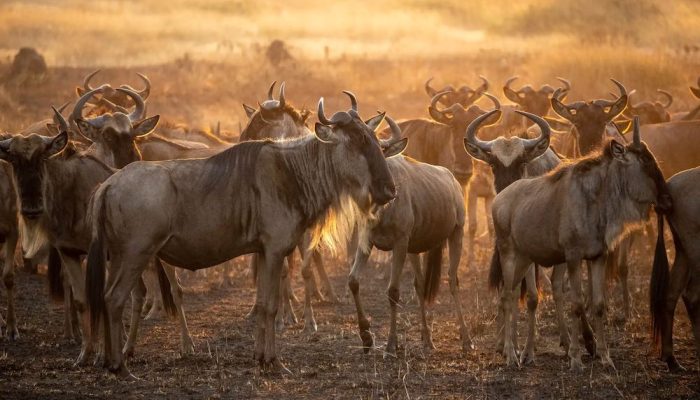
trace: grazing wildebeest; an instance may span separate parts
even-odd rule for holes
[[[365,314],[359,297],[360,275],[367,262],[373,247],[392,252],[392,267],[387,293],[391,309],[390,328],[386,352],[395,356],[397,348],[397,309],[400,299],[399,282],[407,255],[414,269],[415,276],[414,283],[420,306],[421,322],[421,331],[424,348],[429,350],[434,348],[431,332],[427,324],[425,308],[435,297],[439,288],[443,248],[447,245],[449,249],[449,267],[450,288],[457,315],[463,351],[472,348],[472,342],[462,313],[457,274],[461,254],[465,215],[463,190],[449,170],[443,167],[422,163],[407,157],[396,157],[386,161],[398,189],[396,200],[380,211],[373,220],[358,228],[361,242],[358,246],[348,281],[348,285],[353,295],[358,315],[358,324],[365,351],[373,347],[373,336],[370,331],[370,324]],[[392,132],[391,141],[399,141],[402,136],[400,128],[391,119],[386,117]],[[425,276],[421,270],[420,253],[425,253]],[[389,146],[390,141],[382,145]]]
[[[684,369],[673,355],[673,327],[675,310],[678,298],[682,296],[691,322],[695,342],[696,352],[700,357],[700,283],[698,279],[700,275],[700,249],[697,244],[697,239],[700,232],[700,204],[698,200],[700,196],[700,168],[695,168],[678,173],[671,177],[667,182],[669,192],[673,200],[673,209],[665,214],[657,213],[658,225],[658,237],[650,285],[650,306],[653,336],[652,342],[656,348],[661,341],[661,359],[667,363],[669,370],[676,372]],[[673,268],[670,272],[664,236],[664,216],[667,220],[674,239],[675,257]]]
[[[488,91],[489,83],[485,77],[481,76],[482,84],[475,89],[473,89],[465,85],[462,86],[456,90],[452,85],[447,85],[438,91],[429,85],[433,78],[432,77],[426,81],[424,86],[426,92],[431,99],[435,97],[438,93],[447,92],[444,96],[439,99],[440,104],[449,107],[455,104],[460,104],[464,107],[468,107],[477,101],[484,93]]]
[[[657,91],[666,98],[666,103],[659,101],[645,101],[634,104],[628,102],[627,106],[623,111],[622,115],[630,119],[635,115],[639,116],[642,125],[663,123],[671,121],[671,116],[668,110],[673,102],[673,96],[668,92],[658,88]]]
[[[493,174],[496,193],[500,192],[514,182],[522,178],[541,176],[560,165],[561,161],[557,154],[549,148],[551,130],[547,122],[542,118],[536,115],[517,110],[517,113],[526,117],[537,124],[540,132],[538,137],[530,139],[516,137],[500,137],[487,141],[477,139],[477,133],[481,123],[488,115],[477,118],[467,129],[464,141],[466,150],[471,156],[488,164]],[[528,334],[525,350],[521,355],[521,363],[530,363],[534,361],[534,342],[536,310],[538,303],[536,268],[530,267],[526,279],[526,285],[528,297]],[[554,266],[552,282],[552,291],[556,307],[557,321],[560,334],[560,345],[568,351],[570,340],[564,317],[563,304],[563,290],[565,265]],[[489,283],[492,288],[503,286],[501,270],[492,270]],[[588,348],[592,346],[592,334],[587,321],[583,321],[585,330],[584,335]],[[497,348],[502,352],[504,343],[504,333],[502,325],[499,329],[499,337]],[[498,256],[498,248],[494,249],[492,263]],[[498,314],[503,322],[503,310],[501,307]],[[514,313],[514,337],[517,317]]]
[[[584,309],[581,287],[581,260],[590,260],[592,288],[591,304],[597,341],[597,353],[605,365],[614,366],[607,347],[604,323],[606,258],[631,225],[638,224],[647,219],[652,205],[656,205],[662,211],[670,207],[670,197],[662,174],[652,154],[640,139],[638,118],[635,118],[632,144],[624,145],[614,140],[609,142],[598,152],[570,164],[565,165],[544,176],[515,182],[498,194],[493,205],[493,215],[499,259],[491,265],[502,269],[504,280],[502,306],[505,310],[505,321],[511,321],[513,310],[513,290],[525,275],[532,262],[548,267],[566,262],[572,289],[572,338],[569,353],[572,369],[583,370],[578,339],[581,333],[579,321]],[[511,339],[513,333],[511,324],[505,324],[505,341],[504,350],[508,365],[519,363]]]
[[[22,47],[14,57],[12,64],[7,74],[4,78],[4,83],[19,86],[41,82],[45,79],[47,72],[47,66],[43,56],[35,49],[29,47]]]
[[[107,107],[109,111],[115,111],[115,106],[127,109],[135,106],[135,101],[123,92],[111,87],[109,84],[102,84],[101,98],[96,101],[92,106],[103,107]],[[118,87],[129,90],[138,94],[144,101],[148,99],[151,89],[151,82],[144,74],[136,73],[141,79],[145,86],[141,91],[137,90],[127,84],[123,84]],[[90,84],[90,80],[102,70],[98,69],[86,76],[83,83],[83,87],[76,87],[76,92],[79,97],[83,97],[85,93],[95,90]]]
[[[308,110],[296,110],[291,104],[287,103],[285,96],[285,82],[280,85],[279,100],[274,99],[272,95],[276,82],[273,82],[268,91],[267,98],[250,116],[250,120],[241,134],[240,141],[272,139],[281,140],[313,135],[306,125],[306,121],[311,114]],[[304,330],[308,332],[315,332],[317,328],[310,299],[312,295],[322,300],[324,299],[315,282],[311,268],[311,260],[315,263],[327,300],[337,303],[338,299],[327,275],[320,252],[309,247],[310,234],[306,234],[298,246],[302,256],[302,274],[305,284],[304,319]],[[284,313],[293,321],[295,317],[287,299],[283,297]],[[292,291],[288,274],[285,274],[283,296],[291,296]],[[294,269],[293,254],[286,258],[289,271]],[[358,101],[347,91],[354,108]],[[256,259],[254,255],[252,268],[255,268]],[[251,107],[243,105],[247,109]],[[254,309],[250,315],[254,315]]]
[[[329,240],[354,226],[354,220],[395,199],[396,189],[385,159],[402,151],[406,142],[401,141],[382,148],[374,132],[384,115],[363,122],[355,109],[334,114],[330,120],[325,117],[322,98],[318,107],[319,122],[315,127],[316,135],[282,141],[256,141],[240,143],[210,158],[133,163],[113,175],[98,188],[92,202],[93,239],[88,258],[88,294],[93,332],[104,314],[106,352],[109,370],[128,375],[119,347],[121,318],[125,301],[149,259],[156,256],[173,265],[193,270],[207,268],[244,254],[257,253],[259,261],[256,300],[258,307],[254,354],[263,369],[271,367],[284,369],[276,354],[275,322],[279,301],[281,272],[284,258],[294,250],[307,230],[314,227],[314,244],[324,236]],[[110,272],[105,291],[105,263],[108,255],[110,260]]]

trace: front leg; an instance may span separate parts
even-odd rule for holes
[[[424,278],[421,266],[419,254],[408,254],[409,263],[412,265],[414,272],[414,287],[419,303],[419,309],[421,320],[421,335],[424,350],[429,351],[436,349],[432,340],[432,334],[427,322],[425,301],[424,296]]]
[[[583,301],[583,296],[581,286],[581,259],[574,259],[572,260],[567,260],[567,266],[571,287],[572,305],[570,313],[571,317],[572,335],[573,339],[571,343],[569,351],[570,363],[570,368],[577,372],[583,371],[584,367],[581,358],[581,352],[578,339],[581,334],[581,316],[585,313]]]
[[[566,275],[566,265],[564,264],[554,265],[551,281],[552,285],[552,296],[555,304],[557,324],[560,337],[560,345],[564,350],[566,355],[568,353],[571,342],[564,314],[564,291],[563,291]]]
[[[16,232],[13,234],[8,234],[5,240],[4,247],[5,258],[3,267],[2,276],[5,287],[7,290],[7,310],[6,333],[7,337],[13,340],[19,339],[19,333],[17,327],[15,308],[15,295],[16,291],[15,282],[15,272],[14,257],[17,240]]]
[[[397,310],[400,299],[400,289],[399,284],[406,256],[407,248],[407,240],[401,240],[399,245],[395,246],[392,250],[392,266],[390,280],[388,287],[387,293],[390,305],[390,328],[388,341],[386,347],[386,354],[396,356],[398,344],[397,329]]]
[[[610,357],[606,337],[606,333],[604,325],[605,313],[605,285],[606,263],[606,255],[593,260],[591,268],[592,272],[591,280],[592,282],[592,307],[594,322],[594,327],[597,338],[597,351],[603,364],[614,368],[614,365]]]
[[[366,265],[372,249],[370,244],[365,251],[358,247],[356,251],[352,268],[348,277],[348,286],[352,294],[356,308],[358,319],[358,324],[361,341],[362,340],[364,352],[366,353],[373,348],[374,344],[373,336],[370,330],[370,323],[365,313],[359,296],[360,280],[360,276]]]
[[[90,335],[90,325],[87,313],[87,303],[85,291],[85,275],[81,267],[79,255],[75,254],[69,254],[58,248],[59,255],[62,263],[62,267],[66,273],[69,279],[74,299],[74,304],[78,312],[79,318],[81,325],[82,342],[80,354],[75,364],[79,366],[85,366],[91,356],[95,346],[96,335]]]
[[[536,323],[536,313],[538,305],[538,292],[536,278],[535,274],[538,274],[538,266],[534,264],[529,266],[526,276],[527,294],[528,324],[528,330],[525,347],[520,359],[521,364],[533,364],[535,360],[535,355],[534,351],[535,345]]]

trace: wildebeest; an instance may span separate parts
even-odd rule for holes
[[[635,115],[639,116],[642,125],[662,123],[671,121],[671,116],[668,110],[673,102],[673,96],[668,92],[658,88],[657,91],[666,98],[666,103],[659,101],[645,101],[634,104],[628,103],[622,114],[626,117],[631,119]]]
[[[700,355],[700,290],[699,271],[700,249],[697,244],[697,239],[700,232],[700,204],[698,200],[700,196],[700,168],[695,168],[678,173],[671,177],[667,182],[669,192],[673,200],[673,207],[671,212],[657,214],[658,224],[658,237],[650,285],[650,307],[652,322],[653,343],[657,347],[661,341],[661,359],[667,363],[669,369],[674,372],[683,369],[673,354],[673,327],[675,310],[678,298],[682,296],[691,322],[695,341],[696,353]],[[664,236],[664,216],[667,220],[673,237],[675,252],[673,268],[669,273],[669,267]]]
[[[633,142],[625,146],[614,140],[609,142],[598,152],[570,164],[565,165],[544,176],[515,182],[498,194],[493,204],[493,215],[499,259],[492,267],[499,267],[503,270],[504,286],[502,305],[505,310],[505,321],[511,321],[513,311],[513,289],[521,280],[532,262],[546,267],[566,262],[572,289],[572,338],[580,337],[580,325],[576,323],[584,312],[581,285],[581,262],[588,259],[591,263],[591,306],[597,338],[597,352],[603,364],[613,366],[607,346],[604,324],[605,303],[604,299],[606,258],[630,226],[647,220],[652,204],[662,211],[669,208],[671,203],[665,181],[653,155],[640,139],[638,118],[635,118]],[[505,343],[504,350],[508,365],[519,362],[512,344],[512,326],[505,324]],[[572,340],[569,352],[572,369],[579,370],[583,368],[578,340]]]
[[[541,176],[561,164],[560,157],[549,147],[551,129],[544,119],[536,115],[517,110],[516,112],[537,124],[540,133],[538,137],[530,139],[516,137],[500,137],[487,141],[477,139],[477,133],[482,121],[487,115],[477,118],[467,129],[464,141],[466,152],[473,157],[488,164],[493,173],[496,192],[500,192],[514,182],[522,178]],[[529,363],[534,361],[534,341],[536,309],[538,304],[538,297],[536,275],[537,269],[530,267],[526,279],[526,285],[528,297],[528,334],[525,351],[521,354],[521,363]],[[563,286],[566,269],[564,265],[556,265],[552,277],[552,291],[556,307],[557,321],[560,334],[560,345],[568,351],[570,340],[563,313]],[[491,287],[500,287],[502,283],[501,271],[492,269],[489,283]],[[583,317],[582,321],[587,347],[592,348],[592,334],[587,321]],[[502,352],[505,338],[502,327],[500,327],[497,348]],[[499,257],[497,247],[493,253],[492,263]],[[502,308],[498,312],[503,322]],[[513,322],[515,327],[517,314]]]
[[[419,162],[407,157],[396,157],[386,161],[398,189],[396,200],[377,213],[376,217],[365,225],[358,227],[360,240],[348,281],[356,305],[360,335],[366,352],[373,346],[373,337],[369,330],[370,325],[359,298],[360,275],[367,262],[373,247],[392,252],[392,267],[387,293],[391,309],[390,328],[386,352],[395,355],[397,348],[397,307],[400,301],[399,282],[407,255],[416,276],[414,282],[420,305],[421,321],[421,331],[424,348],[429,350],[434,348],[431,332],[427,324],[425,308],[435,297],[439,289],[443,247],[449,247],[449,266],[450,289],[456,309],[463,350],[471,349],[472,343],[462,312],[457,275],[461,253],[465,214],[463,192],[462,188],[448,169]],[[401,129],[388,117],[393,142],[401,140]],[[425,271],[421,270],[420,253],[425,253]]]
[[[4,78],[4,82],[6,85],[10,84],[18,87],[30,84],[38,83],[44,80],[47,74],[47,66],[43,56],[35,49],[29,47],[22,47],[14,57],[12,64],[7,74]]]
[[[14,255],[19,235],[17,214],[15,186],[12,181],[12,167],[7,163],[3,161],[0,165],[0,192],[0,237],[2,240],[2,248],[5,258],[3,262],[2,278],[7,294],[7,318],[5,322],[0,315],[0,328],[5,324],[6,336],[13,340],[19,337],[14,302],[16,290],[14,277],[15,277]],[[1,135],[0,140],[8,139],[9,135]],[[0,330],[0,336],[2,336],[2,331]]]
[[[108,107],[108,111],[117,111],[114,106],[127,109],[136,105],[133,99],[131,98],[122,91],[120,91],[108,84],[104,84],[99,87],[102,87],[101,98],[91,105],[99,107]],[[151,91],[151,82],[144,74],[136,73],[143,82],[145,86],[143,90],[138,90],[126,84],[119,85],[120,88],[129,90],[138,94],[144,101],[148,99]],[[102,70],[98,69],[87,75],[84,80],[83,87],[76,87],[76,92],[79,97],[83,97],[86,93],[95,90],[90,84],[90,80]]]
[[[439,99],[440,104],[449,107],[455,104],[459,104],[465,107],[470,106],[482,97],[484,93],[488,91],[489,83],[485,77],[481,76],[479,77],[482,81],[481,85],[475,89],[473,89],[468,86],[464,85],[456,89],[451,85],[447,85],[439,90],[432,88],[430,84],[433,78],[432,77],[426,81],[424,86],[426,92],[431,100],[439,93],[445,92],[445,95]]]
[[[678,112],[671,114],[671,121],[688,121],[693,120],[700,119],[700,105],[698,105],[692,109],[688,111]],[[690,86],[689,89],[690,91],[696,99],[700,99],[700,78],[698,78],[697,87]]]
[[[396,198],[396,189],[385,159],[402,151],[406,142],[394,142],[382,149],[374,131],[384,115],[363,122],[354,108],[347,112],[339,112],[326,119],[322,98],[318,106],[319,123],[315,126],[316,135],[278,142],[262,141],[242,142],[210,158],[133,163],[113,175],[98,188],[92,202],[93,235],[88,260],[88,294],[93,331],[104,314],[108,367],[119,375],[128,373],[119,349],[122,311],[126,300],[149,259],[156,256],[173,265],[193,270],[207,268],[243,254],[257,253],[259,261],[256,300],[258,306],[254,356],[263,368],[285,368],[277,358],[274,325],[279,303],[280,275],[284,258],[294,250],[307,230],[314,227],[315,236],[332,233],[341,227],[351,230],[355,216],[364,215]],[[105,292],[104,278],[107,255],[110,260],[110,272]]]

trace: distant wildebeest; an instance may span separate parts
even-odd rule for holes
[[[489,82],[485,77],[481,76],[482,84],[474,90],[468,86],[464,85],[458,88],[455,88],[451,85],[447,85],[439,90],[432,88],[430,84],[433,78],[428,79],[425,83],[425,90],[431,100],[433,98],[439,93],[446,92],[444,96],[439,99],[440,104],[446,107],[450,107],[455,104],[459,104],[463,107],[467,107],[471,105],[481,98],[486,91],[487,93],[489,86]]]
[[[384,115],[363,122],[355,109],[326,118],[322,98],[318,107],[319,122],[315,127],[316,135],[282,141],[256,141],[240,143],[210,158],[133,163],[113,175],[98,188],[92,202],[93,237],[88,258],[88,294],[93,332],[104,315],[108,368],[118,374],[129,374],[119,350],[122,312],[126,300],[149,259],[156,256],[173,265],[193,270],[207,268],[244,254],[257,253],[259,259],[256,303],[258,307],[254,355],[264,370],[270,367],[285,369],[277,357],[275,341],[275,318],[278,310],[281,272],[284,258],[296,248],[307,229],[314,227],[314,243],[340,230],[351,230],[355,220],[386,204],[396,197],[396,188],[384,158],[401,153],[405,146],[405,141],[395,142],[382,148],[374,132]],[[108,256],[111,264],[105,293],[105,263]]]
[[[663,123],[671,121],[671,116],[668,110],[673,102],[673,96],[668,92],[658,88],[657,91],[666,98],[666,103],[659,101],[645,101],[634,104],[628,102],[627,106],[623,111],[622,115],[630,119],[635,115],[639,116],[642,125]]]
[[[364,226],[358,226],[360,240],[349,277],[348,285],[353,295],[357,311],[360,335],[366,352],[373,346],[373,336],[370,331],[370,325],[359,298],[360,277],[373,247],[392,252],[392,267],[387,293],[391,310],[389,337],[385,352],[395,355],[397,350],[397,309],[400,299],[399,283],[407,255],[415,273],[414,284],[420,306],[422,339],[424,348],[429,350],[434,348],[431,332],[426,319],[426,304],[433,301],[439,289],[443,248],[449,247],[449,269],[450,289],[456,311],[463,351],[472,348],[472,343],[464,318],[460,301],[457,271],[461,255],[465,215],[463,190],[450,171],[446,168],[419,162],[408,157],[396,157],[386,161],[398,190],[396,200],[378,212],[375,218]],[[390,140],[395,142],[402,139],[400,127],[387,117],[392,134]],[[420,254],[425,253],[425,270],[421,270]]]
[[[673,327],[675,310],[679,297],[683,298],[692,327],[696,350],[696,354],[700,355],[700,289],[698,277],[700,277],[700,249],[697,244],[697,239],[700,232],[700,202],[700,168],[695,168],[675,174],[667,181],[668,189],[673,200],[673,210],[664,214],[658,212],[658,236],[650,286],[650,307],[652,322],[653,343],[656,348],[661,341],[661,359],[667,363],[669,370],[676,372],[684,369],[673,355]],[[664,216],[667,220],[673,237],[675,256],[673,268],[670,272],[664,236]]]
[[[647,220],[652,204],[662,211],[672,206],[665,181],[653,155],[641,141],[636,117],[632,144],[624,145],[612,139],[601,150],[570,164],[564,165],[544,176],[515,182],[498,194],[493,204],[493,214],[499,258],[492,268],[502,268],[504,280],[502,303],[505,311],[505,321],[511,321],[513,310],[514,288],[523,278],[532,262],[545,266],[566,263],[572,291],[572,338],[569,353],[572,370],[583,370],[579,346],[580,326],[577,322],[584,311],[581,284],[581,262],[588,259],[591,263],[591,306],[597,340],[597,353],[604,365],[614,366],[608,350],[604,324],[606,258],[630,226]],[[505,324],[505,339],[504,351],[509,365],[519,363],[511,338],[513,334],[511,324]]]
[[[540,176],[550,171],[562,163],[559,157],[549,146],[551,130],[547,122],[537,115],[518,110],[516,112],[534,122],[539,128],[540,133],[538,137],[530,139],[516,137],[499,137],[485,142],[476,136],[481,123],[489,114],[498,112],[495,110],[476,119],[467,129],[464,141],[467,154],[489,165],[494,177],[495,189],[498,193],[519,179]],[[528,335],[525,349],[521,354],[521,363],[530,363],[534,361],[534,342],[536,310],[538,303],[536,268],[530,267],[526,277],[526,285],[528,297]],[[560,334],[560,344],[567,352],[570,344],[568,329],[564,319],[563,303],[564,299],[563,286],[566,269],[565,265],[556,265],[554,269],[552,280],[552,291],[556,307],[557,321]],[[501,271],[492,269],[489,283],[491,287],[499,287],[503,284]],[[582,318],[587,347],[592,345],[592,335],[587,320]],[[502,325],[499,330],[498,350],[502,352],[505,338]],[[495,248],[492,257],[493,262],[500,256]],[[513,330],[515,336],[517,317],[514,313]],[[503,324],[502,307],[498,313]]]
[[[119,91],[108,84],[101,85],[102,90],[101,97],[89,105],[96,107],[107,107],[109,112],[117,111],[114,106],[126,109],[136,106],[134,101],[123,92]],[[125,83],[118,87],[130,90],[138,94],[144,101],[148,99],[151,91],[151,82],[144,74],[136,73],[141,79],[145,86],[143,90],[137,90]],[[95,90],[90,84],[90,80],[102,70],[98,69],[87,75],[84,80],[83,87],[76,87],[76,92],[79,97],[83,97],[85,93]]]
[[[249,117],[249,122],[243,130],[240,137],[241,142],[252,140],[262,140],[266,139],[283,140],[313,135],[306,125],[307,120],[311,113],[307,110],[298,110],[288,103],[285,96],[285,83],[280,84],[279,97],[277,101],[272,95],[276,82],[273,82],[268,91],[267,98],[258,108],[251,113],[248,112],[253,108],[243,104]],[[337,297],[326,272],[321,254],[318,250],[309,247],[310,233],[304,236],[298,247],[302,256],[302,266],[301,270],[305,285],[304,318],[304,329],[308,332],[315,332],[317,328],[311,302],[312,295],[321,300],[326,299],[332,302],[338,302]],[[318,290],[311,268],[311,260],[316,265],[318,274],[321,282],[323,294]],[[290,317],[293,322],[295,317],[292,309],[287,299],[283,297],[283,305],[289,309],[282,309],[286,317]],[[290,281],[288,274],[284,280],[283,294],[290,297],[292,296]],[[293,254],[287,257],[287,264],[290,271],[294,270]],[[351,93],[347,92],[352,104],[356,109],[357,101]],[[256,263],[254,255],[252,262]],[[253,269],[257,265],[252,265]],[[251,312],[252,317],[255,312]]]
[[[671,114],[671,121],[688,121],[693,120],[700,119],[700,105],[697,106],[688,111],[678,112]],[[697,87],[690,86],[689,89],[692,94],[696,99],[700,99],[700,78],[698,78]]]
[[[47,66],[43,56],[35,49],[29,47],[22,47],[14,57],[10,68],[7,74],[4,78],[5,85],[12,85],[18,87],[41,82],[46,78],[47,72]]]

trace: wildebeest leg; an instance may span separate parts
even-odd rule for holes
[[[194,345],[188,327],[183,305],[183,297],[182,290],[177,277],[174,267],[163,263],[163,269],[167,277],[170,284],[170,289],[174,303],[176,308],[177,316],[180,327],[181,351],[182,355],[194,354]]]
[[[570,282],[571,296],[572,305],[570,314],[571,316],[572,338],[569,350],[570,364],[570,369],[581,372],[584,368],[581,358],[581,352],[578,338],[581,336],[581,317],[585,312],[583,301],[583,296],[581,286],[581,259],[574,259],[572,260],[567,260],[567,270]]]
[[[4,262],[2,274],[3,282],[7,292],[7,309],[6,332],[7,337],[13,340],[18,339],[19,337],[17,326],[15,310],[15,295],[16,291],[15,282],[15,275],[14,256],[17,240],[17,233],[10,233],[5,237],[4,248]]]
[[[565,281],[566,265],[564,264],[554,265],[551,281],[552,283],[552,294],[555,305],[557,322],[560,338],[560,345],[565,351],[568,354],[570,343],[570,338],[564,314],[564,294],[563,289]]]
[[[606,333],[604,325],[606,312],[605,305],[605,287],[606,261],[605,257],[599,257],[591,262],[592,266],[592,272],[591,279],[593,288],[592,299],[592,311],[594,322],[594,328],[596,335],[598,347],[598,354],[603,364],[614,368],[614,364],[610,357],[606,337]]]
[[[86,364],[93,351],[96,335],[90,335],[89,319],[87,314],[85,288],[85,275],[82,270],[79,257],[73,254],[69,255],[58,249],[63,269],[67,273],[72,289],[74,300],[74,304],[79,314],[81,322],[82,345],[80,354],[75,364],[81,366]]]
[[[666,303],[664,317],[662,321],[661,338],[661,359],[666,362],[670,371],[675,372],[685,370],[676,359],[673,350],[673,329],[675,310],[679,298],[688,286],[689,280],[689,270],[690,264],[687,255],[684,250],[678,251],[671,270],[669,279],[667,296],[664,303]],[[692,321],[692,316],[688,310],[689,315]]]
[[[608,257],[615,256],[618,264],[617,273],[617,279],[620,285],[623,303],[623,314],[619,322],[623,325],[631,318],[631,297],[629,292],[628,281],[629,270],[628,259],[628,255],[632,247],[633,238],[638,237],[639,233],[636,232],[622,241],[615,252]]]
[[[302,247],[302,265],[301,270],[305,285],[304,304],[304,332],[310,334],[317,331],[317,325],[314,317],[311,299],[313,291],[318,289],[314,288],[313,280],[314,282],[313,272],[311,268],[312,254],[314,250],[309,248],[308,243],[304,243]]]
[[[515,291],[526,273],[530,263],[526,258],[519,255],[508,245],[504,246],[499,246],[499,252],[503,274],[503,283],[504,281],[502,301],[504,305],[504,344],[504,354],[506,358],[506,362],[508,366],[514,365],[519,366],[519,360],[516,353],[514,333],[514,324],[509,322],[513,321],[514,313],[517,309],[517,298]]]
[[[64,338],[70,340],[74,339],[73,323],[72,319],[73,315],[73,302],[71,288],[70,283],[64,268],[61,268],[61,278],[63,287],[64,301],[63,305],[64,317]]]
[[[693,331],[694,341],[696,349],[696,355],[700,355],[700,277],[695,274],[691,274],[688,284],[684,293],[683,298],[686,306]]]
[[[357,323],[360,330],[360,338],[366,354],[374,345],[374,338],[369,330],[370,325],[360,299],[360,275],[367,264],[372,248],[370,244],[366,252],[357,246],[356,254],[348,278],[348,285],[357,310]]]
[[[110,350],[108,368],[111,372],[123,377],[130,376],[129,372],[124,362],[121,351],[121,336],[123,308],[127,299],[153,255],[141,253],[139,254],[124,254],[121,259],[112,258],[112,262],[119,262],[119,264],[113,264],[110,269],[111,274],[109,275],[106,286],[107,288],[105,295],[105,307],[109,324],[110,338]]]
[[[132,309],[131,313],[129,330],[126,342],[122,351],[123,356],[126,358],[133,356],[134,352],[134,348],[138,332],[138,329],[141,317],[140,312],[143,306],[146,292],[146,287],[142,277],[139,277],[136,285],[131,292]]]
[[[462,309],[461,300],[459,292],[458,270],[462,251],[463,229],[461,226],[456,228],[448,239],[449,257],[450,266],[448,271],[450,291],[455,309],[456,309],[461,342],[463,352],[467,352],[474,348],[465,320]]]
[[[275,329],[275,318],[278,311],[280,291],[280,276],[284,260],[284,255],[280,253],[272,252],[268,250],[262,258],[263,262],[260,266],[262,267],[260,284],[258,286],[259,291],[262,290],[262,297],[258,299],[258,303],[264,312],[258,312],[258,331],[256,351],[256,357],[261,366],[264,370],[274,369],[289,372],[277,358],[275,339],[276,334]],[[258,350],[264,350],[261,355]],[[263,342],[261,347],[260,342]]]
[[[487,221],[487,231],[489,243],[494,237],[494,226],[492,212],[491,213],[492,206],[495,196],[491,195],[487,195],[489,196],[484,197],[484,205]]]
[[[298,301],[294,296],[291,284],[291,270],[289,262],[294,259],[290,256],[283,259],[283,265],[280,274],[281,283],[279,287],[280,291],[279,302],[280,312],[277,313],[276,320],[276,329],[280,332],[284,331],[286,325],[295,325],[298,321],[293,308],[292,301]]]
[[[421,268],[420,255],[418,254],[408,254],[409,263],[412,265],[414,272],[414,287],[419,304],[419,309],[421,320],[421,336],[424,349],[428,351],[435,349],[432,339],[432,334],[427,322],[426,311],[424,296],[424,286],[423,288],[424,280],[423,273]]]
[[[252,254],[249,258],[250,266],[250,270],[255,278],[255,284],[257,288],[258,282],[260,278],[259,275],[259,254],[255,253],[257,254]],[[256,300],[251,309],[246,316],[247,321],[255,322],[258,309],[258,304]]]
[[[535,348],[536,320],[536,314],[538,303],[538,293],[535,273],[536,275],[538,267],[536,264],[531,264],[526,274],[527,296],[528,322],[528,331],[524,350],[521,354],[520,361],[521,364],[533,364],[535,360],[534,346]]]
[[[331,303],[338,303],[339,299],[335,292],[327,274],[321,253],[317,250],[314,250],[312,253],[313,260],[317,268],[317,272],[319,276],[319,279],[322,285],[322,293],[325,297],[325,300]]]
[[[467,271],[471,270],[475,255],[475,239],[478,226],[477,225],[477,201],[478,199],[476,189],[470,184],[467,190],[467,207],[468,229],[468,233],[467,266]]]
[[[291,282],[291,277],[296,268],[296,260],[293,253],[285,258],[286,276],[286,281],[282,280],[285,284],[285,288],[288,301],[291,309],[291,303],[299,305],[299,300],[292,289]],[[318,292],[318,288],[314,290]],[[316,286],[315,281],[314,282],[314,286]]]
[[[386,353],[390,355],[396,355],[398,343],[397,330],[397,310],[400,299],[400,280],[407,252],[407,240],[399,240],[399,242],[392,250],[392,268],[387,293],[390,305],[390,328],[389,335],[386,347]]]

